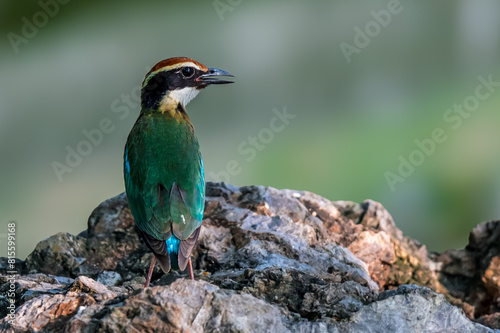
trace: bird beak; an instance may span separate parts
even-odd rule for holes
[[[214,68],[208,68],[208,71],[204,74],[203,74],[196,80],[201,83],[205,86],[212,84],[224,84],[235,83],[232,81],[217,78],[214,76],[222,76],[233,77],[235,76],[226,71],[220,69]]]

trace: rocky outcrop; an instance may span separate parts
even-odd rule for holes
[[[6,259],[1,260],[0,330],[7,332],[41,331],[50,332],[119,332],[124,331],[157,332],[414,332],[493,332],[499,325],[500,224],[493,222],[479,225],[472,233],[470,244],[465,249],[436,254],[428,253],[425,246],[403,235],[382,205],[370,200],[360,203],[341,201],[333,202],[312,193],[255,186],[238,188],[229,185],[209,183],[203,227],[193,257],[196,281],[190,281],[184,272],[162,273],[158,266],[154,270],[151,289],[142,288],[151,255],[139,238],[124,193],[105,202],[90,215],[87,231],[75,236],[62,232],[40,242],[26,260],[15,262],[19,275],[10,275]],[[15,291],[15,315],[11,318],[8,308],[11,290]]]

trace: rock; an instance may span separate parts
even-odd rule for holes
[[[440,254],[434,254],[430,257],[438,263],[439,280],[446,289],[447,294],[465,305],[464,309],[470,318],[479,318],[485,316],[481,322],[489,318],[488,322],[495,323],[490,326],[499,329],[498,319],[492,320],[500,308],[500,274],[500,221],[495,221],[480,224],[470,233],[469,244],[462,250],[450,250]]]
[[[103,300],[107,300],[115,298],[117,294],[106,286],[97,281],[85,276],[79,276],[73,283],[71,286],[70,291],[80,293],[84,292],[89,294],[93,296],[97,301]]]
[[[87,248],[85,243],[85,239],[74,236],[68,233],[59,233],[39,243],[31,254],[27,258],[25,262],[25,267],[28,272],[36,272],[64,276],[74,276],[78,274],[81,265],[86,261],[87,255]]]
[[[239,187],[208,183],[205,215],[199,241],[192,255],[196,281],[186,280],[186,272],[171,272],[167,275],[155,268],[150,289],[142,288],[152,255],[140,240],[124,193],[103,203],[90,215],[87,231],[77,236],[61,233],[42,241],[24,262],[15,262],[21,275],[8,275],[6,259],[0,259],[0,315],[0,330],[7,332],[36,331],[86,332],[157,331],[182,332],[413,332],[491,332],[498,327],[500,253],[498,245],[498,222],[481,225],[472,232],[470,245],[463,250],[430,255],[423,245],[403,235],[382,205],[371,200],[360,203],[344,201],[333,202],[312,193],[257,186]],[[14,293],[16,310],[15,319],[8,315],[7,308]]]
[[[7,315],[7,311],[9,304],[9,299],[13,296],[8,296],[11,290],[15,290],[15,305],[17,307],[30,300],[44,294],[57,294],[63,292],[67,285],[73,282],[73,279],[42,274],[31,274],[23,276],[15,275],[1,275],[0,280],[2,296],[0,299],[0,316],[3,317]]]
[[[114,286],[118,284],[122,279],[120,274],[116,272],[110,271],[105,271],[99,275],[97,279],[97,281],[105,285],[110,286]]]
[[[437,294],[426,288],[415,286],[401,286],[395,291],[391,291],[382,293],[378,302],[373,303],[360,309],[351,319],[354,324],[347,326],[354,332],[460,332],[464,333],[471,332],[477,333],[484,332],[492,332],[492,330],[481,325],[468,320],[460,309],[449,304],[442,295]]]
[[[498,312],[491,315],[486,315],[482,316],[477,319],[477,322],[488,327],[493,327],[497,328],[500,327],[500,312],[499,314]]]

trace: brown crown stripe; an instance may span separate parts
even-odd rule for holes
[[[166,59],[159,62],[147,73],[145,77],[148,77],[148,75],[164,67],[167,67],[172,66],[179,63],[183,63],[190,62],[200,67],[201,69],[205,70],[209,69],[206,66],[190,58],[186,57],[175,57],[167,59]]]

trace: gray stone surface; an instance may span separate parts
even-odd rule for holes
[[[110,271],[105,271],[98,275],[97,281],[105,285],[110,286],[114,286],[118,284],[122,279],[120,274],[116,272]]]
[[[467,302],[474,291],[489,290],[494,296],[498,289],[496,275],[499,265],[493,237],[488,238],[486,233],[497,231],[496,224],[475,231],[475,238],[482,240],[483,245],[453,253],[453,258],[472,261],[480,258],[482,273],[475,271],[467,281],[477,281],[464,298],[448,284],[453,275],[468,274],[453,268],[459,261],[447,260],[452,254],[429,254],[423,245],[404,236],[396,226],[389,213],[378,203],[368,200],[360,204],[346,201],[333,202],[312,193],[253,186],[239,188],[228,185],[208,183],[206,211],[199,242],[192,255],[196,281],[188,281],[186,272],[174,272],[164,275],[158,267],[154,271],[151,288],[142,288],[151,255],[136,233],[124,194],[103,202],[90,216],[87,231],[77,236],[59,233],[39,243],[31,255],[23,262],[15,262],[20,274],[15,277],[16,317],[11,323],[5,309],[9,299],[10,277],[0,259],[0,316],[0,332],[42,331],[47,332],[212,332],[491,332],[495,330],[469,320],[467,316],[491,327],[498,327],[496,299],[487,307],[483,301],[480,307]],[[487,249],[488,256],[475,254]]]

